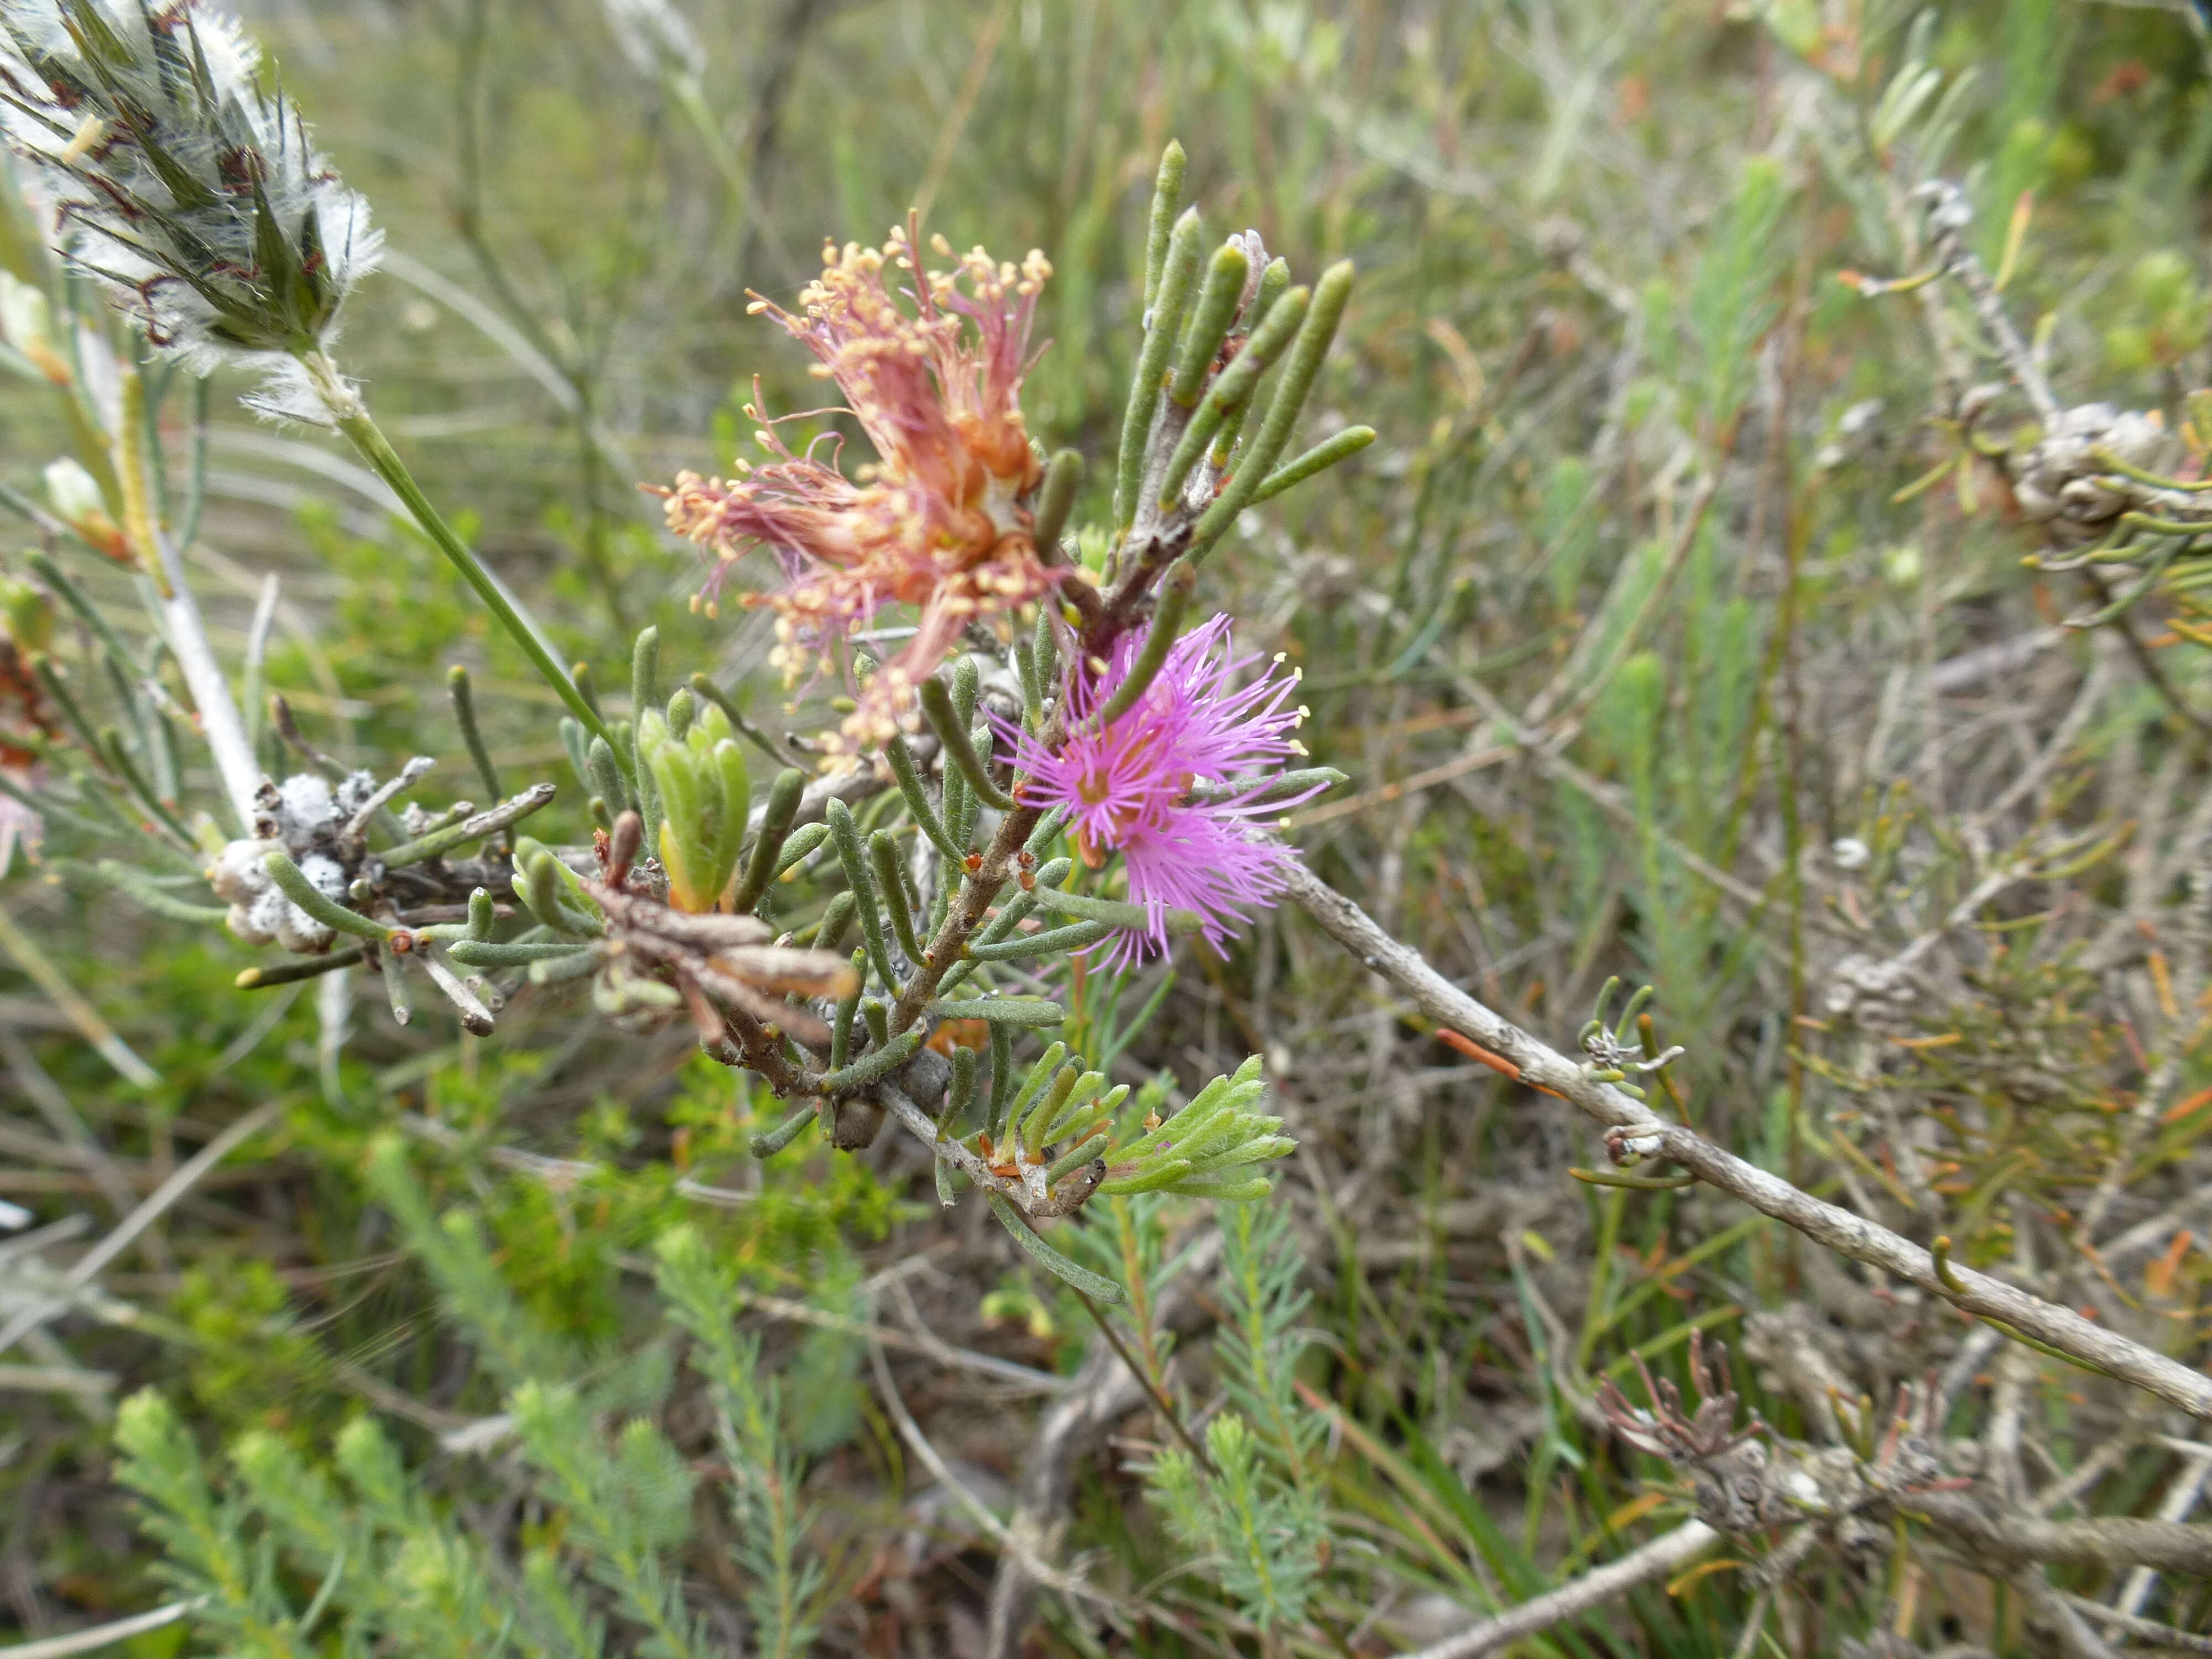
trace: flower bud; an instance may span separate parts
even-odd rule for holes
[[[49,501],[56,515],[91,547],[120,563],[134,562],[133,552],[121,528],[108,514],[100,488],[91,474],[74,458],[64,457],[50,463],[45,470]]]
[[[365,204],[313,150],[296,106],[255,82],[258,52],[229,18],[204,0],[179,0],[161,6],[93,0],[0,0],[0,74],[12,91],[0,128],[14,148],[40,169],[56,204],[64,254],[144,332],[149,342],[202,374],[228,364],[259,369],[266,377],[256,405],[272,414],[328,422],[355,407],[355,394],[326,359],[347,293],[380,252]]]
[[[13,577],[0,579],[0,629],[20,653],[42,652],[50,648],[54,629],[54,611],[52,598],[44,590],[26,580]]]
[[[75,378],[71,367],[59,349],[53,332],[52,310],[47,296],[40,289],[0,270],[0,335],[53,385],[65,388],[72,385]]]
[[[669,881],[670,903],[679,909],[695,913],[714,910],[724,901],[734,880],[750,802],[748,769],[725,714],[714,705],[691,706],[687,694],[678,693],[696,711],[678,735],[658,710],[647,710],[639,722],[639,755],[659,791],[662,816],[659,851]]]

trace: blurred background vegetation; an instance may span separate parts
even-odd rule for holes
[[[2199,1087],[2211,1071],[2176,1011],[2159,942],[2210,800],[2203,653],[2143,614],[2125,641],[2052,623],[2085,605],[2025,570],[2002,479],[1927,416],[1960,368],[1996,379],[1951,301],[1867,297],[1837,278],[1906,274],[1919,249],[1905,191],[1938,173],[1965,180],[2007,299],[2067,399],[2162,410],[2206,381],[2212,80],[2185,6],[1876,0],[686,0],[703,52],[674,73],[595,0],[259,0],[247,20],[388,233],[392,256],[356,300],[347,358],[428,489],[604,685],[657,623],[665,661],[752,678],[756,715],[805,730],[822,707],[789,708],[763,674],[766,621],[694,615],[695,556],[671,544],[640,483],[721,468],[749,441],[755,376],[775,409],[820,399],[800,352],[746,312],[748,289],[789,304],[823,241],[876,241],[910,206],[955,245],[1054,262],[1038,331],[1052,341],[1024,396],[1032,433],[1097,459],[1111,448],[1133,334],[1143,213],[1161,147],[1178,137],[1218,228],[1253,225],[1304,271],[1349,255],[1360,288],[1316,404],[1324,430],[1362,420],[1378,444],[1317,487],[1251,516],[1200,592],[1304,670],[1311,748],[1353,779],[1289,832],[1309,860],[1480,996],[1563,1044],[1609,975],[1657,985],[1686,1109],[1709,1133],[1824,1192],[1900,1194],[1876,1141],[1899,1098],[1942,1126],[1923,1146],[1953,1232],[1978,1265],[2121,1164],[2144,1218],[2205,1182]],[[607,1409],[663,1398],[653,1241],[688,1223],[735,1273],[805,1461],[824,1651],[977,1654],[993,1541],[910,1455],[869,1377],[866,1330],[901,1332],[905,1403],[973,1490],[1004,1500],[1018,1472],[1034,1408],[1021,1385],[927,1357],[932,1340],[1048,1372],[1072,1370],[1092,1334],[1069,1295],[1028,1266],[973,1205],[940,1218],[902,1144],[855,1160],[810,1139],[761,1167],[736,1075],[699,1059],[688,1035],[619,1042],[575,1001],[525,999],[494,1039],[462,1036],[441,1013],[402,1030],[364,996],[341,1052],[312,988],[230,989],[254,954],[203,929],[151,921],[51,859],[9,874],[0,903],[154,1072],[120,1080],[29,977],[0,972],[8,1100],[0,1200],[105,1221],[249,1106],[286,1102],[283,1121],[149,1231],[0,1385],[0,1624],[28,1638],[161,1595],[157,1552],[112,1479],[115,1403],[155,1383],[219,1469],[216,1449],[255,1431],[317,1462],[364,1416],[396,1443],[444,1525],[561,1547],[563,1507],[457,1435],[497,1411],[519,1372],[482,1356],[511,1314]],[[1075,988],[1133,1080],[1164,1070],[1193,1085],[1265,1054],[1298,1137],[1286,1212],[1310,1299],[1292,1316],[1313,1497],[1334,1540],[1296,1620],[1271,1621],[1277,1650],[1396,1652],[1611,1557],[1659,1511],[1641,1482],[1663,1471],[1594,1431],[1574,1385],[1679,1359],[1692,1328],[1737,1328],[1793,1304],[1819,1309],[1847,1390],[1879,1397],[1929,1358],[1854,1278],[1703,1196],[1593,1191],[1565,1169],[1598,1160],[1589,1137],[1548,1103],[1439,1046],[1315,930],[1271,916],[1224,963],[1194,953],[1103,998]],[[346,453],[309,432],[256,424],[218,387],[196,553],[218,647],[239,653],[263,571],[283,577],[268,674],[315,742],[349,763],[453,755],[453,790],[470,775],[453,756],[443,671],[468,663],[503,772],[557,778],[543,839],[581,837],[551,696]],[[1143,1611],[1119,1636],[1082,1603],[1048,1600],[1042,1653],[1258,1651],[1249,1587],[1179,1566],[1192,1552],[1142,1502],[1146,1419],[1084,1467],[1069,1549]],[[1644,1590],[1531,1650],[1719,1656],[1751,1599],[1738,1573]],[[2062,830],[2107,854],[1978,899],[1888,1024],[1852,1004],[1850,960],[1881,960],[1938,933],[2008,850]],[[2114,1267],[2173,1352],[2202,1358],[2208,1257],[2180,1244]],[[1839,1565],[1806,1568],[1785,1651],[1841,1653],[1888,1614]],[[1935,1578],[1917,1593],[1917,1638],[2028,1653],[2002,1589]],[[2071,1417],[2080,1375],[2046,1366],[2030,1412],[2057,1473],[2074,1469],[2119,1419]],[[661,1518],[701,1604],[739,1606],[713,1503]],[[0,393],[0,469],[25,495],[53,449],[46,404]],[[2170,1115],[2154,1146],[2125,1149],[2111,1126],[2150,1050],[2175,1060]],[[440,1255],[406,1193],[475,1216],[494,1291]],[[2172,1471],[2147,1444],[2118,1462],[2100,1513],[2152,1512]],[[1778,1424],[1803,1430],[1785,1366],[1737,1381]],[[1884,131],[1880,106],[1903,64],[1936,76],[1924,100]],[[2202,1587],[2169,1584],[2158,1614],[2204,1629]],[[104,602],[143,633],[126,582],[77,560]]]

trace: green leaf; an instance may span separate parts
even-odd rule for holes
[[[1083,920],[1100,921],[1121,929],[1143,929],[1151,927],[1151,914],[1146,907],[1133,903],[1064,892],[1040,882],[1031,895],[1040,906]],[[1196,933],[1203,921],[1194,911],[1168,910],[1164,917],[1170,933]]]
[[[994,1214],[1015,1239],[1041,1266],[1095,1301],[1121,1305],[1127,1298],[1120,1285],[1077,1264],[1040,1238],[1004,1196],[994,1189],[987,1194]]]
[[[929,1010],[933,1015],[945,1019],[981,1019],[1023,1026],[1046,1026],[1060,1024],[1065,1019],[1065,1010],[1058,1003],[1037,998],[985,998],[971,1000],[933,1003]]]

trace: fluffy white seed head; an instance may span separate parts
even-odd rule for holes
[[[606,0],[606,14],[618,45],[639,74],[655,80],[696,76],[703,64],[705,54],[696,34],[670,0]]]
[[[363,198],[346,187],[314,148],[296,106],[254,81],[258,53],[229,16],[202,0],[0,0],[0,132],[38,168],[58,250],[80,270],[99,281],[155,347],[202,374],[219,366],[245,366],[265,376],[256,406],[269,414],[325,422],[345,412],[351,390],[333,371],[311,375],[297,367],[301,357],[328,354],[345,297],[381,247]]]

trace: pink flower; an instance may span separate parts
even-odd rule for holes
[[[819,359],[814,374],[835,380],[879,458],[848,477],[835,463],[789,451],[765,416],[757,439],[775,459],[756,469],[741,461],[732,480],[682,472],[665,495],[670,529],[717,554],[721,564],[706,585],[710,598],[744,550],[763,543],[777,551],[790,582],[781,592],[745,599],[778,612],[775,660],[794,684],[809,667],[832,668],[831,650],[890,603],[918,607],[918,630],[905,649],[858,689],[860,706],[831,741],[834,764],[888,739],[908,717],[916,685],[937,666],[972,619],[1006,616],[1039,599],[1060,576],[1037,557],[1030,511],[1020,504],[1041,478],[1018,402],[1036,299],[1050,265],[1034,250],[1020,266],[994,263],[981,247],[957,259],[955,270],[920,273],[911,230],[894,230],[884,249],[825,247],[823,276],[802,292],[802,317],[757,297],[751,309],[769,314]],[[886,267],[920,275],[902,302],[886,283]]]
[[[1152,925],[1108,946],[1109,966],[1125,966],[1167,949],[1164,912],[1170,908],[1195,911],[1203,920],[1202,933],[1217,951],[1252,909],[1277,901],[1296,852],[1270,836],[1262,823],[1317,790],[1258,803],[1247,795],[1219,799],[1193,797],[1194,786],[1259,782],[1256,775],[1304,750],[1291,735],[1304,711],[1287,705],[1298,677],[1264,674],[1240,686],[1239,678],[1259,657],[1234,654],[1229,617],[1218,616],[1175,642],[1152,686],[1110,726],[1102,726],[1096,713],[1124,682],[1142,644],[1140,635],[1124,638],[1102,674],[1079,670],[1066,688],[1067,738],[1055,750],[1046,750],[1029,733],[1012,733],[1025,801],[1066,808],[1078,850],[1096,868],[1109,849],[1122,856],[1130,899],[1149,909]]]

